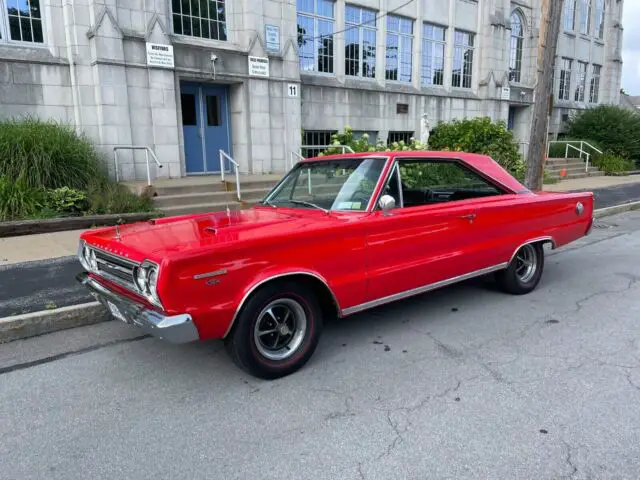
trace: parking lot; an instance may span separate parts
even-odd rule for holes
[[[591,236],[548,256],[541,287],[529,296],[515,297],[498,292],[488,278],[448,288],[327,325],[319,347],[309,364],[295,375],[270,383],[247,376],[231,363],[219,342],[174,346],[141,335],[117,321],[0,345],[0,477],[7,480],[46,479],[383,479],[489,478],[494,479],[640,479],[640,211],[602,219]]]

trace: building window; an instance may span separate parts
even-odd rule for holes
[[[388,134],[387,145],[391,145],[395,142],[403,142],[408,145],[410,144],[413,137],[414,131],[390,131]]]
[[[605,15],[605,0],[595,0],[596,4],[595,10],[596,14],[595,15],[595,29],[596,27],[595,34],[596,38],[600,39],[604,39]]]
[[[509,80],[518,83],[521,81],[524,34],[524,24],[522,16],[517,11],[512,13],[511,18],[511,34],[510,59]]]
[[[412,20],[388,14],[387,19],[386,58],[386,79],[407,82],[411,82],[412,78],[412,54],[413,24]]]
[[[306,72],[313,71],[325,73],[334,73],[334,31],[335,21],[334,17],[335,5],[333,1],[327,0],[297,0],[297,23],[299,54],[301,70]]]
[[[589,35],[591,22],[592,10],[591,0],[580,0],[580,33],[584,35]]]
[[[600,75],[601,77],[601,66],[597,65],[592,65],[592,77],[590,83],[590,89],[589,102],[595,104],[599,103]]]
[[[302,155],[307,158],[316,157],[325,150],[332,144],[332,136],[338,133],[335,131],[315,131],[309,130],[304,132],[303,136]]]
[[[575,92],[574,99],[577,102],[584,102],[585,100],[586,77],[587,73],[588,64],[584,62],[578,62],[578,67],[577,84]]]
[[[446,28],[426,23],[423,26],[423,31],[422,40],[423,44],[421,74],[421,85],[435,85],[442,86],[444,78],[445,37],[446,33]]]
[[[454,52],[453,65],[452,86],[455,87],[468,89],[472,87],[472,76],[474,48],[474,34],[469,32],[455,31],[454,40]]]
[[[346,5],[345,14],[345,73],[349,76],[357,76],[367,78],[375,78],[376,50],[376,12],[371,10],[351,5]]]
[[[377,144],[377,139],[378,131],[357,131],[353,130],[353,139],[357,141],[363,139],[361,140],[366,140],[369,144],[373,146]]]
[[[10,0],[4,3],[0,0],[0,43],[11,41],[15,42],[38,43],[43,43],[43,31],[40,4],[39,0]],[[6,4],[6,8],[1,7]]]
[[[570,100],[571,78],[571,74],[573,61],[570,59],[563,58],[561,62],[560,80],[559,95],[558,94],[559,100]]]
[[[227,37],[226,15],[225,4],[225,0],[210,0],[206,2],[198,0],[172,0],[173,28],[175,34],[207,39],[226,41]]]
[[[575,21],[577,0],[565,0],[564,24],[564,29],[567,31],[575,31]]]

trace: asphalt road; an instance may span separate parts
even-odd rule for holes
[[[92,297],[80,286],[75,281],[75,275],[82,270],[76,258],[72,256],[53,260],[37,261],[5,266],[0,266],[0,318],[22,314],[94,301]],[[640,201],[640,183],[595,190],[596,208],[603,208],[631,201]]]
[[[640,212],[631,212],[600,221],[592,236],[549,255],[541,287],[529,296],[517,297],[497,292],[490,281],[478,281],[442,290],[341,321],[330,321],[315,356],[301,372],[271,383],[248,377],[231,364],[218,341],[176,347],[151,338],[137,338],[138,331],[114,321],[0,346],[0,477],[8,480],[49,479],[312,479],[640,479],[640,262]]]

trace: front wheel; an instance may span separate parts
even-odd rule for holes
[[[502,271],[497,274],[497,280],[503,290],[514,295],[519,295],[528,294],[536,288],[540,281],[544,267],[544,251],[542,243],[524,245],[519,249],[506,270]]]
[[[322,312],[314,293],[305,286],[286,281],[270,284],[261,288],[251,296],[241,311],[231,332],[225,340],[225,344],[230,355],[236,364],[254,376],[266,379],[275,379],[291,374],[303,367],[314,353],[322,331]]]

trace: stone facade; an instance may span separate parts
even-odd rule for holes
[[[0,116],[32,115],[68,123],[91,138],[104,153],[110,169],[114,173],[113,149],[117,146],[150,146],[164,167],[151,169],[153,177],[178,177],[193,173],[214,173],[216,166],[196,172],[187,157],[201,151],[205,157],[218,156],[217,147],[208,148],[204,126],[197,137],[190,137],[184,120],[192,113],[184,105],[184,84],[224,86],[229,143],[223,150],[233,156],[243,173],[281,172],[289,168],[292,155],[317,132],[337,131],[347,125],[385,141],[392,135],[420,135],[422,114],[427,114],[432,127],[438,122],[481,115],[506,121],[523,142],[527,141],[531,119],[538,39],[540,0],[411,0],[358,0],[357,6],[374,12],[375,24],[367,33],[375,32],[375,62],[369,62],[369,75],[354,75],[354,58],[363,50],[357,71],[363,72],[364,44],[355,47],[346,22],[354,13],[351,3],[335,0],[328,11],[319,0],[209,0],[209,13],[197,12],[202,3],[194,0],[41,0],[17,13],[0,0]],[[563,32],[559,41],[554,93],[558,97],[563,59],[572,59],[572,79],[579,77],[579,61],[588,64],[585,98],[575,102],[574,83],[569,89],[569,100],[556,99],[550,126],[551,135],[561,134],[563,117],[576,109],[588,107],[593,64],[601,66],[598,103],[619,103],[623,1],[604,0],[606,10],[603,39],[596,34],[596,4],[594,0],[589,33],[580,34],[579,12],[574,30]],[[146,153],[124,149],[117,152],[121,179],[146,179]],[[423,35],[423,22],[444,28],[442,65],[432,71],[425,68],[432,46]],[[395,52],[387,50],[387,34],[399,25],[388,23],[387,15],[399,16],[411,26],[411,52],[404,42]],[[511,17],[516,10],[523,22],[518,82],[510,78],[512,30]],[[147,65],[147,43],[173,47],[174,69]],[[456,31],[473,33],[473,61],[465,63],[467,49],[456,49]],[[250,75],[249,57],[269,58],[269,77]],[[14,29],[18,17],[31,16],[31,34]],[[266,26],[277,28],[277,46],[268,49]],[[197,128],[213,120],[200,111]],[[325,35],[328,19],[334,35]],[[397,53],[398,68],[390,67]],[[324,51],[304,46],[319,44]],[[215,6],[225,13],[211,14]]]

